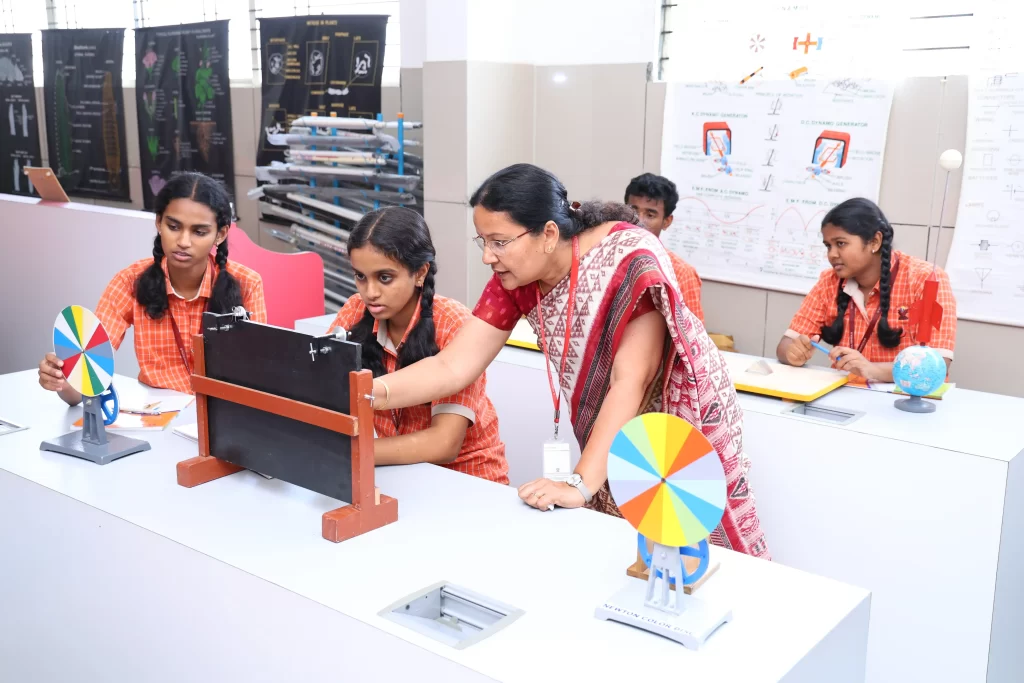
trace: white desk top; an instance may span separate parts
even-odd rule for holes
[[[863,416],[846,426],[832,425],[835,429],[844,429],[897,441],[921,444],[930,447],[1008,462],[1024,451],[1024,430],[1017,428],[1024,415],[1024,399],[957,388],[951,389],[937,405],[936,412],[922,415],[906,413],[895,408],[893,403],[900,396],[843,386],[812,403],[817,405],[864,412]],[[778,416],[801,421],[806,418],[782,414],[794,405],[776,398],[742,392],[738,396],[744,411]],[[544,356],[538,352],[506,346],[499,354],[498,361],[543,371]],[[747,356],[752,364],[758,357]],[[775,359],[764,359],[775,365]]]
[[[957,388],[951,390],[937,403],[937,411],[929,414],[910,414],[894,408],[894,402],[903,396],[849,387],[842,387],[814,401],[813,405],[866,412],[863,416],[846,426],[835,427],[869,435],[1008,462],[1024,451],[1024,431],[1019,426],[1024,416],[1024,399]],[[740,402],[744,411],[780,415],[793,405],[776,398],[740,392]],[[758,357],[748,356],[753,363]],[[775,365],[775,359],[765,359]],[[793,416],[797,421],[804,418]]]
[[[153,450],[102,466],[37,449],[40,441],[68,431],[81,408],[65,410],[58,398],[39,389],[34,371],[0,376],[0,416],[31,427],[0,438],[0,468],[109,513],[499,680],[526,681],[578,679],[580,653],[603,652],[602,679],[623,680],[636,675],[636,662],[642,658],[651,671],[677,671],[696,681],[778,681],[848,614],[870,597],[866,590],[716,548],[721,570],[701,591],[732,599],[735,618],[696,653],[650,634],[594,618],[594,608],[626,582],[625,569],[635,558],[636,534],[625,521],[585,510],[535,511],[520,503],[514,489],[429,465],[377,469],[378,487],[399,500],[399,522],[340,544],[322,540],[321,513],[339,506],[336,501],[291,485],[244,472],[191,489],[176,485],[174,464],[196,454],[196,445],[168,431],[147,435]],[[526,611],[520,619],[486,640],[459,652],[376,616],[377,612],[398,599],[444,579]]]

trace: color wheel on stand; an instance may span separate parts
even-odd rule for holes
[[[74,305],[64,308],[55,320],[53,335],[54,353],[63,363],[62,371],[70,386],[85,396],[94,397],[104,393],[110,386],[114,372],[113,348],[103,326],[93,312],[80,306]]]
[[[649,413],[631,419],[616,436],[610,450],[608,465],[608,481],[613,498],[623,516],[641,534],[652,541],[666,546],[679,547],[694,545],[707,538],[721,521],[726,503],[726,484],[724,471],[717,453],[704,435],[682,418],[662,413]]]

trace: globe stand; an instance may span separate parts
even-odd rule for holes
[[[682,585],[687,578],[680,549],[655,543],[650,564],[650,573],[646,582],[633,581],[596,609],[595,616],[600,619],[624,623],[673,640],[690,649],[699,649],[716,630],[733,617],[730,605],[717,600],[693,597],[680,590],[672,590],[672,584]]]
[[[107,434],[105,425],[113,422],[117,414],[116,395],[112,388],[97,397],[83,397],[83,427],[81,431],[73,431],[41,444],[40,450],[49,451],[80,458],[103,466],[117,459],[151,449],[149,442],[116,434]],[[114,407],[110,414],[104,415],[104,404],[114,401]]]
[[[919,396],[912,396],[908,398],[899,399],[894,402],[894,406],[898,409],[906,412],[922,414],[931,413],[936,411],[936,407],[934,403],[926,401]]]

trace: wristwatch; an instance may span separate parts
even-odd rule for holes
[[[586,504],[590,503],[593,497],[592,495],[584,483],[581,476],[577,473],[574,473],[566,479],[566,483],[576,488],[584,498]]]

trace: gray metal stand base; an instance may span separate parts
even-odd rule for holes
[[[140,452],[150,450],[151,446],[148,442],[116,434],[107,434],[105,444],[91,444],[84,441],[82,432],[76,431],[68,433],[49,441],[44,441],[40,446],[40,450],[50,451],[84,459],[100,465],[104,465],[117,459]]]
[[[108,434],[105,429],[100,397],[90,397],[83,400],[83,429],[65,434],[50,441],[41,442],[40,450],[50,451],[85,459],[100,465],[104,465],[116,459],[151,449],[149,442],[116,434]]]
[[[931,413],[936,411],[936,406],[932,401],[927,401],[918,396],[914,396],[909,398],[899,399],[894,402],[895,407],[900,410],[913,413]]]

